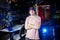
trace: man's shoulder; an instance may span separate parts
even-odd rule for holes
[[[26,19],[29,19],[30,17],[31,16],[27,16]]]
[[[31,17],[29,16],[25,17],[27,18]]]
[[[42,18],[40,16],[36,16],[40,19]]]

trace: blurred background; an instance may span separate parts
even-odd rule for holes
[[[26,33],[26,31],[24,27],[25,20],[26,18],[30,14],[28,12],[29,7],[31,7],[34,6],[35,7],[37,3],[37,10],[38,10],[38,14],[41,17],[41,20],[42,20],[41,28],[39,29],[39,36],[40,36],[41,40],[60,40],[60,3],[59,0],[0,0],[0,40],[25,40],[24,38],[25,38],[25,33]],[[18,29],[21,26],[22,28],[21,29]],[[13,32],[12,30],[14,30]],[[4,31],[7,30],[7,31]],[[19,26],[19,27],[18,26]],[[3,29],[4,29],[4,30]],[[15,29],[16,29],[16,30]],[[3,30],[3,31],[2,30]]]

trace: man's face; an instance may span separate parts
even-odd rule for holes
[[[29,11],[30,15],[35,15],[35,11],[33,10],[31,10]]]

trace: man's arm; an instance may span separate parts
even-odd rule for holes
[[[35,29],[39,29],[41,26],[41,18],[39,16],[39,21],[34,24],[33,25],[34,30]]]
[[[29,24],[28,22],[28,18],[26,19],[25,24],[25,29],[29,30],[30,29],[39,29],[41,25],[41,18],[39,16],[39,22],[37,22],[34,24]]]
[[[32,25],[29,24],[28,21],[29,20],[27,16],[25,23],[25,29],[30,30],[28,29],[32,29]]]

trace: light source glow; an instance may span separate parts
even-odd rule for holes
[[[43,29],[43,33],[47,32],[47,29]]]

